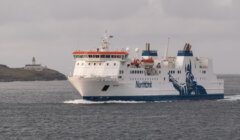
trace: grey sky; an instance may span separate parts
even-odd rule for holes
[[[214,59],[214,70],[218,73],[236,73],[240,74],[240,65],[238,62],[240,59],[240,1],[238,0],[0,0],[0,64],[6,64],[12,67],[21,67],[30,62],[33,55],[36,57],[38,62],[60,71],[66,74],[73,70],[72,51],[82,49],[92,49],[98,47],[100,39],[106,28],[114,37],[111,43],[113,49],[122,48],[128,46],[133,50],[137,47],[144,48],[145,42],[150,42],[152,47],[160,50],[159,54],[163,55],[167,41],[167,37],[171,37],[170,50],[170,55],[176,55],[178,49],[181,49],[186,41],[192,44],[194,53],[198,56],[205,56]]]

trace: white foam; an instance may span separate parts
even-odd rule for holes
[[[229,96],[224,96],[226,97],[222,100],[229,101],[235,101],[240,100],[240,95],[233,95]]]
[[[74,100],[64,101],[64,103],[69,104],[104,104],[108,103],[113,104],[114,103],[118,104],[123,103],[123,104],[138,103],[147,103],[144,101],[119,101],[115,100],[109,101],[90,101],[82,99],[78,99]]]
[[[112,104],[132,104],[136,103],[134,104],[141,103],[148,103],[145,101],[121,101],[117,100],[107,101],[92,101],[81,99],[74,99],[76,100],[72,100],[64,101],[64,103],[69,104],[109,104],[107,103]],[[223,99],[218,100],[220,101],[236,101],[240,100],[240,95],[228,95],[230,96],[225,96],[225,98]],[[155,103],[164,102],[173,102],[170,100],[168,101],[155,101]]]

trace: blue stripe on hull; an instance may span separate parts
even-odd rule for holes
[[[104,101],[115,100],[132,101],[159,101],[176,100],[209,100],[222,99],[224,98],[224,94],[210,94],[206,95],[192,95],[188,96],[172,95],[168,95],[150,96],[83,96],[83,99],[93,101]]]

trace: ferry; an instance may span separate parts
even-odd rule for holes
[[[206,100],[220,99],[224,99],[224,81],[220,79],[214,74],[212,60],[204,57],[194,57],[191,44],[187,43],[184,45],[183,49],[179,50],[176,57],[171,57],[167,55],[167,50],[164,57],[159,57],[158,51],[150,49],[150,43],[146,43],[146,49],[142,50],[138,48],[135,49],[137,55],[131,58],[129,56],[129,48],[118,50],[110,50],[110,40],[113,36],[105,34],[101,41],[101,47],[94,50],[84,51],[80,50],[72,52],[75,62],[74,71],[68,78],[71,83],[85,100],[98,101],[118,100],[129,101],[152,101],[175,100],[199,100],[208,99]]]

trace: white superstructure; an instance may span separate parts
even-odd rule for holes
[[[183,50],[178,51],[177,57],[169,57],[159,58],[157,50],[151,50],[149,42],[146,45],[146,49],[142,51],[142,57],[130,59],[128,50],[113,51],[109,50],[109,40],[112,36],[105,35],[101,43],[101,47],[93,51],[75,51],[73,54],[75,61],[75,66],[73,74],[69,76],[69,80],[72,84],[79,92],[84,99],[91,100],[130,100],[147,101],[166,100],[199,99],[220,99],[224,97],[224,84],[223,80],[217,78],[213,71],[212,64],[212,60],[207,58],[195,57],[193,55],[190,44],[186,43]]]

